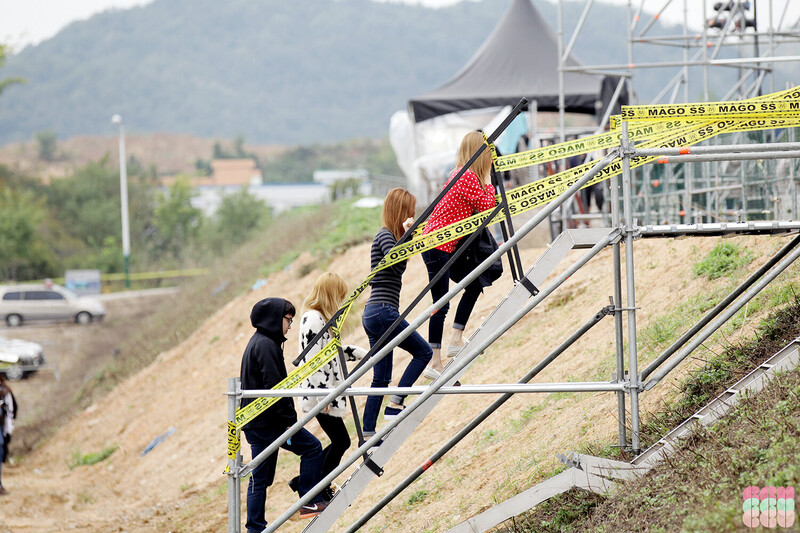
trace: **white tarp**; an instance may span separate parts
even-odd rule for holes
[[[398,111],[391,116],[389,139],[397,158],[398,164],[406,177],[409,191],[416,196],[419,205],[426,205],[435,198],[449,173],[454,167],[455,156],[462,138],[470,131],[480,129],[490,135],[510,112],[510,107],[475,110],[439,116],[414,125],[407,111]]]

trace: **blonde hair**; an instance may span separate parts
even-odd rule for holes
[[[311,292],[303,303],[303,307],[317,311],[321,314],[326,323],[339,309],[350,291],[347,286],[347,282],[338,274],[334,272],[325,272],[319,276],[315,282]],[[341,328],[340,333],[349,333],[355,329],[355,324],[361,321],[358,317],[358,313],[352,308],[347,319]]]
[[[456,156],[456,168],[463,167],[469,160],[472,156],[485,142],[483,134],[477,131],[471,131],[464,136],[462,140]],[[477,175],[482,185],[486,186],[492,164],[491,153],[488,146],[482,153],[473,163],[469,168]]]
[[[347,284],[341,276],[332,272],[325,272],[317,278],[311,291],[304,303],[305,308],[319,311],[327,322],[336,312],[347,295],[348,291]]]
[[[409,192],[402,188],[393,188],[387,195],[384,201],[381,217],[383,227],[385,227],[399,240],[405,232],[403,226],[403,222],[410,217],[414,216],[416,208],[416,198]]]

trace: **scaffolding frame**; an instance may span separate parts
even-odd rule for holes
[[[800,236],[791,241],[642,371],[638,370],[634,246],[638,238],[672,238],[682,236],[781,234],[800,232],[796,181],[800,155],[793,127],[781,132],[728,134],[706,147],[692,148],[693,156],[671,155],[668,149],[655,150],[669,159],[659,167],[650,163],[632,172],[629,161],[648,152],[636,149],[627,139],[627,123],[623,123],[622,145],[606,154],[591,170],[515,232],[484,263],[410,323],[407,329],[352,372],[338,388],[323,392],[322,406],[339,395],[388,394],[388,389],[350,388],[352,384],[466,285],[556,210],[561,210],[574,194],[603,168],[619,157],[623,168],[621,179],[611,179],[610,227],[564,231],[524,275],[517,255],[515,286],[430,387],[394,388],[391,392],[420,395],[397,417],[364,443],[309,492],[269,525],[263,533],[273,532],[356,461],[365,460],[337,492],[329,507],[303,530],[310,532],[327,531],[374,477],[381,475],[386,462],[445,394],[496,392],[503,396],[473,420],[347,530],[354,532],[515,393],[586,392],[614,392],[618,405],[618,446],[641,454],[639,395],[651,389],[800,256]],[[620,75],[629,83],[629,94],[635,95],[634,73],[641,68],[680,68],[655,101],[677,102],[682,91],[683,101],[688,102],[690,65],[702,67],[704,100],[708,101],[710,68],[738,69],[739,78],[723,99],[740,99],[759,94],[767,77],[774,91],[774,63],[800,60],[800,56],[775,56],[778,45],[800,42],[799,20],[787,30],[782,30],[787,2],[778,24],[773,24],[773,0],[769,0],[769,23],[767,32],[748,32],[746,23],[737,28],[734,16],[730,16],[714,36],[704,26],[699,47],[695,34],[689,34],[687,0],[684,4],[684,30],[682,36],[648,36],[657,16],[636,33],[646,0],[642,0],[637,15],[628,1],[628,60],[627,64],[568,67],[564,64],[588,18],[594,0],[588,0],[568,45],[563,44],[563,1],[558,2],[560,136],[565,138],[563,76],[569,70]],[[606,247],[611,247],[614,279],[611,305],[599,312],[515,384],[451,387],[486,348]],[[608,382],[525,384],[604,316],[614,315],[616,370]],[[241,532],[241,479],[257,466],[258,458],[243,466],[240,454],[229,462],[229,533]],[[634,46],[643,44],[682,48],[683,59],[658,63],[634,63]],[[759,37],[768,41],[767,55],[724,59],[718,57],[723,47],[733,44],[758,46]],[[540,291],[531,291],[527,284],[538,287],[572,248],[590,249]],[[244,396],[273,395],[273,391],[242,391],[235,377],[228,384],[229,421],[234,419],[239,400]],[[267,456],[318,413],[310,411],[258,457]],[[588,474],[585,482],[607,490],[614,486]],[[636,471],[624,463],[606,461],[601,468]],[[623,264],[620,251],[625,241],[625,303],[622,302]],[[781,191],[788,191],[788,206],[779,201]],[[746,141],[769,140],[756,148]],[[674,0],[664,0],[660,13]],[[630,436],[626,431],[630,404]]]
[[[506,399],[517,393],[588,392],[614,392],[618,399],[618,445],[636,454],[641,453],[639,395],[653,387],[800,256],[800,235],[786,245],[761,268],[732,292],[728,299],[713,309],[643,371],[639,373],[636,337],[636,311],[634,245],[635,239],[736,234],[782,234],[800,232],[800,222],[786,221],[639,226],[634,220],[633,195],[634,188],[630,160],[650,153],[624,141],[620,148],[614,149],[561,195],[520,228],[471,274],[455,286],[441,299],[417,316],[401,334],[374,354],[366,364],[356,370],[336,389],[315,392],[325,396],[320,406],[341,395],[402,393],[419,395],[401,414],[364,443],[308,493],[268,526],[264,533],[274,531],[350,466],[363,458],[364,462],[342,486],[327,509],[307,526],[305,532],[327,531],[373,478],[380,475],[386,462],[445,394],[501,392],[502,397],[483,414],[475,419],[408,478],[411,482],[478,425]],[[538,293],[531,292],[520,280],[443,372],[442,376],[427,387],[381,389],[351,388],[378,360],[424,323],[434,309],[438,309],[541,222],[604,168],[618,158],[622,160],[622,179],[612,178],[612,227],[589,230],[570,230],[561,236],[571,240],[567,249],[590,248],[547,286],[540,281],[557,266],[562,258],[555,242],[522,278],[542,287]],[[516,384],[500,384],[458,387],[451,386],[481,353],[602,250],[613,247],[614,293],[611,303],[543,360]],[[605,315],[614,315],[617,368],[610,381],[525,384]],[[703,148],[697,155],[681,156],[701,160],[722,155],[732,158],[800,158],[800,149],[793,145],[774,144],[757,146],[719,146]],[[258,465],[257,459],[243,466],[240,453],[229,465],[229,533],[240,533],[241,479]],[[236,377],[229,381],[229,420],[233,420],[241,397],[274,396],[297,396],[299,391],[242,391]],[[304,416],[268,449],[262,455],[268,455],[317,414],[312,411]],[[403,489],[396,488],[348,530],[355,531]],[[625,263],[626,301],[622,304],[622,265],[620,248],[623,240],[626,248]],[[626,398],[630,403],[630,437],[626,433],[627,417]],[[623,314],[627,317],[627,340],[623,332]],[[623,140],[627,139],[627,124],[623,123]],[[626,344],[628,349],[626,366],[624,350]],[[670,149],[660,149],[660,153],[671,153]]]
[[[567,67],[566,59],[590,20],[589,14],[595,0],[586,0],[583,11],[565,47],[564,42],[563,0],[558,0],[559,86],[562,92],[559,102],[559,118],[562,140],[564,136],[563,76],[568,71],[620,76],[628,82],[628,93],[636,101],[635,81],[639,72],[655,69],[677,69],[676,73],[664,89],[648,104],[690,102],[690,74],[698,68],[702,69],[701,87],[704,102],[709,100],[711,69],[738,70],[738,79],[720,100],[739,100],[762,94],[762,86],[768,82],[768,92],[775,92],[775,63],[800,62],[799,55],[782,56],[778,54],[780,46],[800,43],[800,19],[792,23],[786,14],[790,0],[751,0],[753,21],[762,26],[758,8],[767,8],[766,29],[749,27],[748,18],[752,15],[742,0],[726,0],[730,9],[721,12],[726,18],[714,28],[709,27],[708,1],[703,0],[702,32],[689,31],[688,0],[640,0],[635,11],[632,0],[628,0],[627,45],[627,63]],[[797,177],[800,167],[799,162],[763,164],[756,159],[735,164],[716,161],[659,168],[647,165],[635,171],[634,217],[646,224],[723,222],[799,218]],[[735,133],[713,140],[713,144],[753,142],[795,142],[794,128],[782,131]],[[655,23],[669,6],[683,3],[683,33],[676,35],[653,35]],[[644,45],[677,48],[682,56],[671,61],[635,62],[636,48]],[[564,209],[559,214],[562,224],[574,226],[583,222],[586,217],[572,215],[570,210]],[[738,58],[720,58],[722,50],[737,48]],[[655,14],[646,21],[641,18],[646,6]]]

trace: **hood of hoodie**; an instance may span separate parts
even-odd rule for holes
[[[256,303],[252,309],[250,317],[252,326],[269,337],[281,343],[285,341],[286,339],[283,333],[283,320],[286,301],[282,298],[266,298]]]

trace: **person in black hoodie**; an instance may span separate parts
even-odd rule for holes
[[[256,329],[243,354],[240,376],[242,390],[270,389],[288,376],[283,356],[283,344],[296,312],[292,303],[281,298],[267,298],[255,303],[251,313],[251,323]],[[252,457],[256,457],[298,420],[292,398],[283,397],[243,427],[243,431],[251,449]],[[305,429],[301,429],[280,447],[301,457],[298,491],[301,497],[321,480],[322,457],[322,447],[318,439]],[[248,533],[260,532],[266,528],[265,509],[267,488],[273,484],[277,460],[277,451],[254,469],[248,486],[246,528]],[[328,503],[319,495],[300,510],[301,518],[311,517],[320,513]],[[242,399],[242,407],[252,402],[252,398]]]

